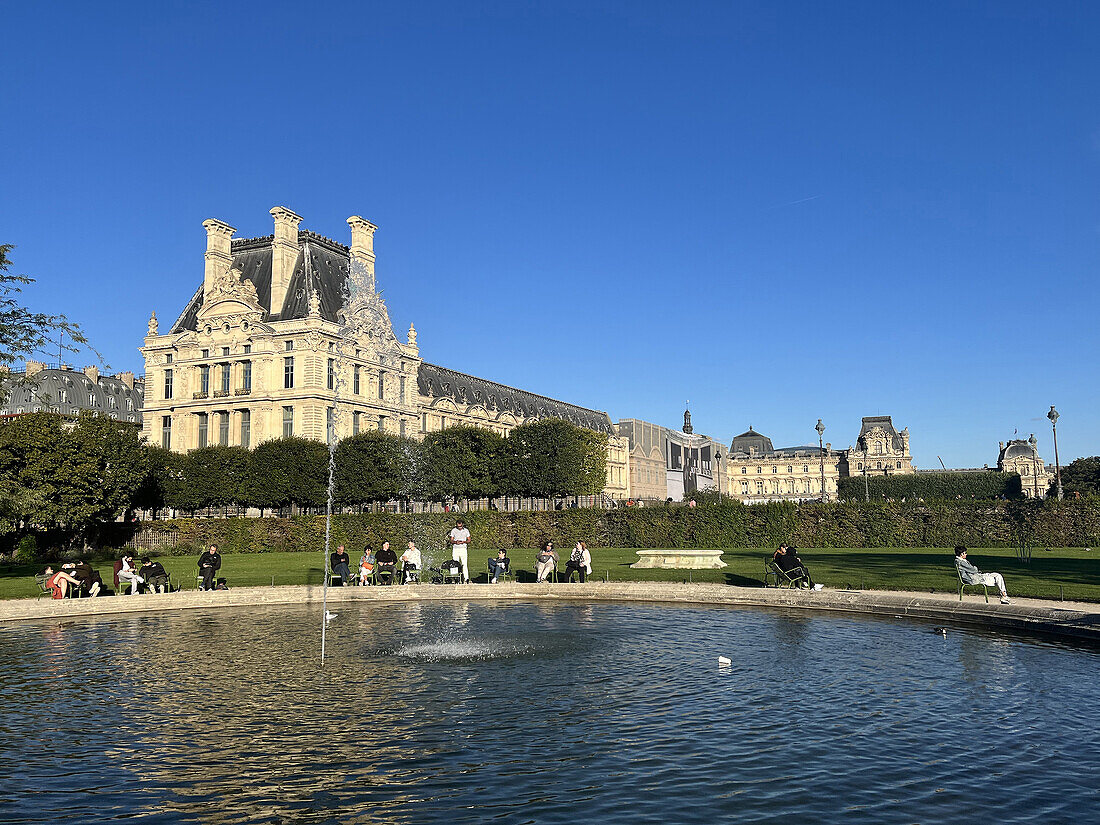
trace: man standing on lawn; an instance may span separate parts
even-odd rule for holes
[[[470,533],[462,520],[458,520],[455,528],[450,531],[447,540],[452,547],[452,559],[461,565],[463,581],[468,584],[470,580],[468,569],[468,546],[470,542]]]

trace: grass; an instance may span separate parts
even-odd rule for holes
[[[832,588],[895,590],[944,593],[958,592],[951,550],[940,548],[867,548],[825,549],[799,548],[799,554],[808,565],[814,580]],[[1050,551],[1036,551],[1028,565],[1017,558],[1013,549],[972,549],[968,557],[982,570],[1002,572],[1011,596],[1100,602],[1100,551],[1087,552],[1079,548],[1057,548]],[[218,575],[226,577],[231,587],[322,583],[323,553],[309,552],[223,555],[223,567]],[[592,548],[594,576],[597,580],[685,582],[690,572],[682,570],[630,569],[637,556],[633,548]],[[724,551],[721,558],[729,565],[721,570],[691,570],[691,581],[748,586],[762,586],[764,556],[771,551],[758,548],[737,548]],[[0,595],[1,599],[35,597],[39,590],[32,576],[44,569],[42,565],[9,565],[0,567]],[[186,589],[196,588],[197,557],[158,557],[174,579]],[[509,550],[512,566],[520,572],[520,581],[533,581],[533,550]],[[470,549],[470,569],[476,581],[486,581],[487,549]],[[109,587],[113,579],[113,561],[94,563]]]

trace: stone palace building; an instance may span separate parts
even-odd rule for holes
[[[358,216],[349,217],[350,247],[300,228],[302,218],[287,208],[275,207],[273,235],[246,239],[233,239],[234,228],[218,220],[207,220],[203,283],[164,333],[154,312],[142,350],[146,367],[143,432],[149,442],[179,452],[214,444],[250,447],[266,440],[295,435],[325,441],[330,428],[339,439],[371,428],[414,438],[455,425],[475,425],[506,435],[516,425],[553,416],[609,435],[606,496],[621,500],[628,495],[628,441],[615,432],[607,413],[584,408],[425,362],[421,357],[415,329],[411,324],[404,341],[398,339],[375,281],[374,224]]]

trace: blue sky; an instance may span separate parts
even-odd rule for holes
[[[141,369],[139,347],[150,310],[173,319],[202,279],[205,218],[223,218],[247,237],[271,232],[270,207],[284,204],[304,216],[303,226],[347,243],[351,213],[377,222],[378,277],[400,335],[415,321],[425,360],[611,413],[678,427],[688,398],[697,430],[727,441],[750,424],[783,445],[813,442],[819,416],[834,447],[852,443],[863,415],[889,414],[909,430],[918,467],[993,464],[999,440],[1036,431],[1044,458],[1054,459],[1045,411],[1058,404],[1062,461],[1097,452],[1100,241],[1100,5],[1087,3],[525,3],[5,3],[0,241],[14,243],[16,269],[38,279],[26,297],[36,309],[62,311],[82,324],[115,370]]]

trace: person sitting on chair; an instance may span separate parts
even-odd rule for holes
[[[359,563],[359,579],[360,585],[367,585],[372,583],[374,571],[376,563],[376,559],[372,546],[366,545]]]
[[[138,568],[134,565],[134,561],[132,555],[126,554],[121,558],[121,566],[118,572],[118,577],[121,591],[122,582],[126,581],[130,583],[130,595],[134,595],[139,593],[141,585],[146,581],[142,576],[138,574]]]
[[[103,582],[100,573],[85,561],[78,561],[68,572],[79,581],[81,593],[92,597],[100,595],[104,588]]]
[[[822,585],[814,584],[806,566],[797,555],[793,546],[789,546],[785,543],[781,543],[773,558],[776,565],[791,579],[796,579],[800,576],[805,577],[801,587],[818,590],[822,589]]]
[[[216,544],[211,544],[208,550],[201,555],[198,564],[202,580],[201,590],[207,591],[215,589],[214,578],[221,565],[221,557]]]
[[[496,558],[489,558],[488,565],[491,576],[491,583],[497,583],[500,576],[506,574],[509,570],[510,561],[506,554],[506,550],[500,547]]]
[[[161,594],[168,592],[169,578],[167,571],[159,561],[154,562],[150,557],[147,556],[142,558],[142,566],[141,570],[146,582],[152,591]]]
[[[402,563],[403,581],[406,584],[415,581],[419,584],[419,571],[422,565],[422,558],[421,551],[416,547],[414,542],[410,540],[407,545],[407,548],[402,555],[400,559]]]
[[[556,569],[556,565],[559,559],[558,554],[553,550],[553,541],[546,541],[536,556],[536,578],[537,582],[546,582],[550,572]]]
[[[586,574],[591,574],[591,555],[587,548],[586,542],[578,541],[575,546],[566,565],[565,571],[566,581],[571,581],[574,571],[578,574],[580,583],[586,582]]]
[[[79,588],[79,581],[71,574],[63,570],[54,572],[51,566],[47,566],[44,572],[46,579],[46,584],[53,591],[52,599],[64,599],[68,593],[71,585]]]
[[[983,573],[973,564],[967,560],[967,548],[958,545],[955,549],[955,561],[961,580],[966,584],[990,586],[997,587],[1001,595],[1001,604],[1010,604],[1003,577],[999,572]]]
[[[330,554],[330,567],[332,576],[339,576],[341,580],[341,586],[349,584],[351,580],[350,566],[350,558],[346,551],[344,545],[339,545],[335,552]]]
[[[377,555],[378,572],[378,576],[388,576],[390,584],[396,580],[396,567],[398,559],[396,553],[392,550],[388,541],[384,541]]]

